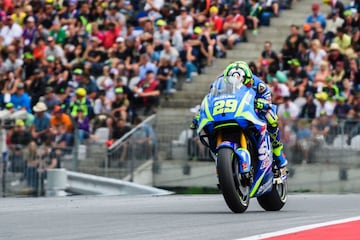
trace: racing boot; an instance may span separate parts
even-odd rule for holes
[[[283,145],[280,140],[280,136],[279,129],[278,127],[268,127],[268,131],[270,136],[271,142],[273,149],[273,155],[275,162],[277,166],[280,170],[281,175],[285,175],[287,173],[287,169],[286,167],[288,163],[287,159],[283,150]]]

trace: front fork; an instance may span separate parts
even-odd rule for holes
[[[239,140],[239,144],[234,142],[227,141],[223,141],[222,131],[217,134],[216,141],[216,151],[217,153],[219,149],[226,147],[226,148],[230,148],[232,149],[234,154],[236,154],[238,162],[239,169],[238,170],[240,174],[242,174],[249,173],[251,169],[251,157],[250,153],[247,148],[247,141],[245,136],[243,132],[240,132]],[[217,161],[217,159],[214,160]]]

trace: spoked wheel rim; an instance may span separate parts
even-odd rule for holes
[[[287,196],[287,186],[286,182],[282,182],[284,183],[276,184],[276,191],[277,191],[280,198],[282,202],[286,202]]]

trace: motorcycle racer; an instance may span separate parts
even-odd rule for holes
[[[256,93],[255,104],[259,118],[263,119],[267,124],[268,133],[269,133],[273,150],[273,154],[277,167],[282,170],[286,171],[286,167],[288,162],[284,153],[283,149],[283,145],[280,139],[280,135],[278,123],[278,117],[276,113],[276,106],[272,104],[270,88],[260,78],[253,74],[247,63],[241,61],[237,61],[228,65],[225,69],[222,75],[210,86],[210,91],[215,82],[224,77],[234,77],[240,81],[246,86],[253,89]],[[191,128],[197,128],[199,115],[194,118]]]

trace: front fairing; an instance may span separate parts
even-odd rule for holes
[[[245,86],[237,81],[232,79],[221,79],[214,83],[208,95],[203,99],[200,110],[198,133],[205,129],[209,133],[214,132],[215,128],[228,125],[237,125],[243,128],[247,128],[251,123],[259,132],[264,128],[265,124],[262,120],[258,118],[257,114],[254,109],[254,103],[256,94],[254,90]]]

